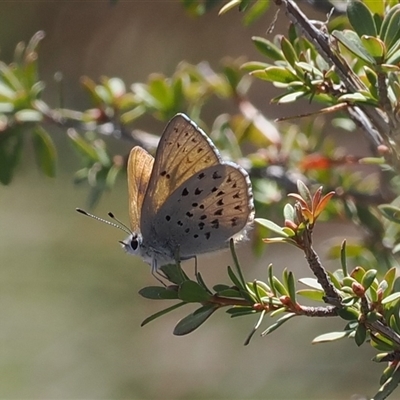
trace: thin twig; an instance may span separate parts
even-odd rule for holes
[[[341,307],[341,298],[338,292],[332,283],[325,269],[321,263],[318,255],[315,251],[312,246],[312,233],[309,229],[305,229],[303,235],[303,249],[305,256],[310,268],[314,274],[325,293],[326,297],[325,299],[327,303],[331,304],[337,307]]]

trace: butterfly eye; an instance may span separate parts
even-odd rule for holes
[[[123,241],[120,241],[120,242],[122,246],[125,250],[126,251],[131,254],[137,254],[140,250],[141,245],[142,241],[142,236],[137,233],[133,233]]]
[[[136,251],[139,246],[139,241],[138,236],[134,235],[131,240],[130,245],[133,250]]]

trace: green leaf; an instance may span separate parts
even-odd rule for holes
[[[373,0],[364,0],[364,2],[369,9],[373,14],[378,14],[379,18],[382,18],[379,16],[383,15],[385,10],[384,11],[385,6],[384,2]]]
[[[11,68],[3,62],[0,61],[0,76],[6,85],[16,92],[19,92],[24,93],[24,88],[16,75],[16,71]]]
[[[352,0],[347,3],[347,15],[350,22],[354,29],[360,37],[363,35],[377,36],[377,31],[374,19],[368,7],[362,2],[358,0]]]
[[[240,298],[242,297],[241,292],[235,289],[229,288],[231,289],[222,290],[219,292],[218,293],[219,296],[233,298]]]
[[[4,82],[0,81],[0,98],[3,100],[10,100],[11,105],[12,103],[12,102],[15,98],[17,94],[16,92],[7,85]]]
[[[296,301],[296,295],[295,280],[293,272],[290,271],[288,274],[287,279],[287,285],[289,296],[291,300],[295,305]]]
[[[230,314],[231,318],[241,317],[244,316],[253,315],[257,313],[257,311],[251,308],[247,307],[232,307],[225,312],[229,314]]]
[[[273,324],[266,329],[266,330],[261,333],[261,336],[265,336],[271,333],[277,329],[286,322],[292,318],[296,316],[296,314],[294,313],[287,313]]]
[[[242,270],[240,265],[239,260],[236,253],[234,241],[235,240],[231,239],[230,240],[229,244],[232,258],[236,269],[237,275],[241,283],[242,284],[238,287],[241,288],[246,288],[246,282],[243,275]]]
[[[375,60],[368,52],[363,45],[358,35],[354,32],[349,30],[339,31],[336,30],[331,34],[350,51],[365,62],[370,65],[374,65],[376,64]]]
[[[300,91],[296,91],[282,96],[279,96],[273,99],[273,102],[275,102],[278,104],[285,104],[289,103],[294,102],[303,97],[307,94],[305,91],[301,90]]]
[[[324,292],[322,286],[318,283],[317,279],[313,278],[301,278],[300,277],[299,282],[311,288],[319,291],[323,293]]]
[[[225,290],[229,290],[232,288],[228,285],[222,284],[218,284],[213,286],[213,290],[218,293]]]
[[[397,268],[395,267],[390,268],[385,274],[384,279],[387,283],[388,287],[384,290],[383,295],[385,297],[389,295],[392,292],[394,284],[396,277]]]
[[[90,159],[93,162],[97,161],[97,154],[93,147],[88,143],[73,129],[69,129],[68,131],[68,135],[71,140],[71,142],[76,151],[85,157]]]
[[[347,102],[345,101],[354,102],[368,102],[369,100],[369,99],[365,97],[362,93],[358,92],[356,93],[351,93],[340,96],[339,96],[337,100],[340,102]]]
[[[281,295],[288,296],[289,294],[287,290],[283,284],[281,283],[277,277],[273,276],[273,286],[277,292]]]
[[[364,325],[363,324],[359,324],[356,330],[355,335],[355,341],[357,345],[357,346],[361,346],[365,341],[367,336],[367,331]]]
[[[107,174],[106,179],[106,187],[110,189],[113,188],[119,173],[121,172],[121,166],[116,164],[113,164],[110,168]]]
[[[228,275],[231,280],[235,286],[243,290],[242,284],[238,278],[237,278],[232,269],[229,265],[227,269],[228,271]]]
[[[281,42],[281,48],[287,62],[294,68],[296,68],[296,65],[295,65],[298,60],[298,58],[297,54],[289,40],[288,40],[283,36],[282,35]]]
[[[15,113],[14,117],[17,122],[22,123],[36,122],[40,122],[43,120],[43,116],[39,111],[28,109],[24,109],[26,110],[21,110]]]
[[[400,49],[396,50],[398,51],[395,51],[388,56],[386,60],[385,60],[387,64],[394,65],[399,63],[400,59]]]
[[[349,321],[358,320],[359,314],[359,312],[354,309],[350,307],[346,308],[339,308],[337,311],[338,315],[345,320]]]
[[[173,334],[179,336],[185,335],[191,333],[207,320],[216,310],[218,308],[214,305],[206,305],[196,310],[196,311],[180,320],[174,329]]]
[[[273,268],[272,264],[269,264],[268,269],[268,282],[271,289],[272,293],[276,298],[277,296],[277,291],[274,285],[274,281],[273,279],[274,277],[273,272]]]
[[[387,369],[388,373],[386,376],[382,376],[381,380],[385,380],[385,382],[380,388],[378,392],[373,398],[375,400],[384,400],[388,398],[394,391],[398,386],[400,382],[400,367],[393,365],[389,365],[385,371],[385,373]]]
[[[150,286],[148,287],[142,288],[139,292],[140,295],[145,298],[155,300],[174,299],[178,299],[178,294],[177,290],[172,290],[167,287],[155,286]]]
[[[287,203],[284,207],[283,211],[284,219],[287,220],[294,222],[295,218],[295,214],[294,207],[289,203]]]
[[[119,78],[110,78],[106,83],[106,85],[114,98],[118,98],[122,96],[122,95],[126,93],[126,89],[125,84],[123,80]]]
[[[260,17],[261,17],[268,8],[270,4],[269,0],[257,0],[250,8],[246,13],[243,19],[244,24],[245,26],[249,26],[251,24]]]
[[[159,317],[160,317],[180,307],[186,304],[188,304],[184,302],[181,302],[158,312],[146,318],[141,324],[141,326],[145,326],[145,325]]]
[[[284,60],[284,58],[281,50],[270,41],[261,37],[253,36],[252,39],[256,47],[261,53],[274,61]]]
[[[341,263],[343,274],[344,277],[348,276],[347,264],[346,255],[346,240],[343,240],[341,247],[340,255]]]
[[[169,265],[165,265],[160,268],[166,276],[170,282],[180,285],[183,282],[189,280],[189,279],[185,272],[184,272],[179,264],[167,264]]]
[[[245,341],[244,344],[246,346],[249,344],[251,339],[261,324],[263,320],[266,313],[266,312],[264,309],[260,314],[259,318],[257,322],[248,336]]]
[[[272,221],[266,219],[260,218],[255,218],[255,222],[265,227],[273,232],[278,234],[283,237],[289,237],[282,229],[281,227]]]
[[[385,42],[386,46],[389,50],[392,46],[400,37],[400,6],[398,5],[393,7],[386,16],[382,25],[381,32],[381,36]]]
[[[276,83],[276,82],[283,83],[290,83],[294,81],[298,81],[299,79],[295,74],[285,67],[272,66],[266,68],[263,72],[263,76],[261,76],[261,71],[256,71],[250,74],[253,76],[262,77],[262,79]]]
[[[393,342],[379,334],[370,334],[371,344],[372,346],[380,351],[390,352],[396,350],[396,346]]]
[[[385,45],[379,38],[368,36],[362,36],[361,40],[366,50],[373,56],[377,63],[381,63],[386,53],[386,49]]]
[[[377,273],[377,270],[371,269],[372,270],[368,270],[364,275],[361,281],[361,283],[365,290],[367,290],[371,285],[376,277]]]
[[[253,62],[247,62],[243,64],[242,64],[240,68],[245,71],[250,72],[256,71],[260,71],[264,72],[264,70],[270,66],[269,64],[261,62],[251,61]],[[1,91],[0,93],[1,95]]]
[[[188,303],[193,302],[200,302],[200,303],[209,301],[211,297],[205,289],[197,283],[193,281],[187,280],[180,285],[178,294],[180,299]]]
[[[56,161],[57,155],[55,146],[48,132],[44,130],[45,129],[38,125],[33,129],[32,134],[33,144],[37,163],[44,174],[49,177],[55,177],[56,173]]]
[[[396,292],[386,297],[382,300],[382,304],[387,304],[391,302],[393,302],[399,299],[400,297],[400,292]]]
[[[323,291],[308,289],[299,289],[301,290],[297,290],[297,294],[302,296],[311,300],[322,302],[324,301],[324,293]]]
[[[393,222],[400,224],[400,208],[389,204],[381,204],[383,205],[378,205],[378,208],[381,213],[388,219]]]
[[[241,4],[242,0],[231,0],[222,7],[221,8],[218,14],[218,15],[222,15],[229,11],[230,10],[234,8],[239,6]]]
[[[304,183],[303,181],[299,180],[297,180],[297,187],[299,195],[300,195],[307,204],[310,210],[312,209],[312,197],[310,192],[308,188]]]
[[[332,332],[324,334],[318,336],[313,339],[312,344],[330,342],[342,339],[349,336],[352,332],[355,332],[352,330],[344,330],[346,331],[338,332]]]
[[[20,130],[15,128],[13,129],[8,129],[0,133],[0,182],[5,185],[9,184],[12,179],[15,167],[18,165],[20,158],[22,149],[23,139],[22,132],[18,131]]]

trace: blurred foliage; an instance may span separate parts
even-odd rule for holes
[[[248,339],[254,334],[266,315],[284,314],[263,333],[270,333],[294,316],[335,316],[347,321],[343,332],[330,333],[316,338],[315,343],[350,337],[359,345],[368,340],[379,352],[374,361],[389,361],[381,380],[382,388],[375,398],[383,398],[393,391],[399,380],[400,297],[395,272],[399,252],[400,222],[400,131],[398,122],[400,91],[400,7],[395,0],[352,0],[347,3],[347,14],[330,13],[326,22],[307,20],[292,0],[281,0],[275,5],[283,9],[291,21],[287,35],[278,35],[273,40],[253,36],[253,42],[260,54],[261,61],[223,60],[217,71],[206,62],[194,65],[182,61],[171,76],[153,73],[145,81],[128,85],[119,78],[102,77],[98,82],[84,76],[80,82],[91,104],[87,110],[74,110],[49,105],[40,98],[45,88],[38,70],[38,47],[45,34],[38,31],[27,44],[17,44],[12,64],[0,63],[0,182],[5,186],[12,181],[26,141],[32,140],[38,167],[46,176],[54,177],[56,173],[57,151],[48,127],[56,126],[66,131],[73,147],[80,156],[82,165],[75,175],[75,183],[89,185],[89,206],[94,206],[106,190],[110,190],[126,164],[127,154],[111,155],[103,138],[124,139],[152,151],[156,148],[158,136],[137,129],[140,118],[146,115],[165,122],[179,112],[185,112],[208,132],[225,157],[234,159],[250,172],[259,219],[255,231],[254,250],[260,254],[264,243],[282,242],[294,245],[303,251],[316,278],[299,279],[308,289],[296,289],[294,274],[285,270],[282,278],[276,278],[271,267],[268,282],[246,282],[232,247],[235,269],[227,269],[231,284],[218,284],[209,289],[199,273],[193,282],[176,266],[164,267],[163,271],[172,286],[144,288],[141,293],[145,298],[179,300],[177,304],[147,319],[144,323],[188,303],[200,303],[201,307],[177,324],[175,334],[186,334],[197,328],[219,308],[227,307],[231,317],[258,313],[259,319]],[[347,220],[360,227],[363,237],[357,242],[332,246],[328,255],[341,262],[341,269],[328,274],[313,253],[310,237],[317,218],[320,222],[335,219]],[[271,101],[282,105],[304,99],[318,103],[323,107],[319,112],[304,117],[295,125],[288,116],[276,127],[252,104],[249,89],[255,80],[260,86],[269,81],[282,91]],[[189,14],[199,16],[218,7],[221,14],[237,9],[243,13],[243,24],[250,24],[270,10],[271,2],[262,0],[203,1],[183,0],[182,4]],[[325,133],[334,127],[354,135],[356,126],[361,127],[372,152],[361,157],[337,146]],[[213,124],[208,126],[202,119],[203,108],[216,98],[235,104],[237,112],[217,116]],[[300,295],[314,301],[328,303],[325,307],[308,308],[299,304],[297,299]],[[286,204],[284,198],[297,190],[294,206]],[[284,214],[283,228],[271,221]],[[329,193],[324,198],[320,185]],[[63,76],[58,73],[55,78],[61,82]],[[279,236],[261,240],[273,233]]]

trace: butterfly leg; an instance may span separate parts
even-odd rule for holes
[[[161,276],[162,278],[167,279],[167,278],[157,267],[157,261],[155,257],[153,257],[152,262],[151,269],[151,273],[155,279],[157,279],[165,288],[166,286],[166,285],[157,275]]]
[[[196,255],[194,256],[195,262],[195,275],[197,278],[198,274],[198,268],[197,261],[197,257]]]

